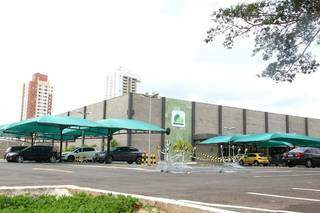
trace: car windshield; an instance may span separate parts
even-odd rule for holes
[[[261,157],[265,157],[266,155],[263,153],[259,153],[257,154]]]
[[[309,148],[305,147],[298,147],[300,148],[296,148],[290,151],[289,153],[303,152],[304,152]]]
[[[74,152],[80,148],[78,147],[76,148],[75,148],[70,152]]]

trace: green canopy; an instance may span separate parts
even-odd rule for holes
[[[166,133],[166,130],[155,125],[147,123],[143,121],[131,119],[104,119],[106,120],[101,120],[97,121],[97,123],[104,127],[111,129],[111,133],[112,131],[114,133],[120,130],[131,130],[144,131],[148,131],[160,133]]]
[[[25,120],[20,122],[13,123],[8,125],[1,130],[5,133],[16,134],[29,136],[35,133],[38,133],[48,135],[60,135],[62,130],[68,128],[80,128],[82,127],[97,128],[99,127],[97,123],[90,121],[85,119],[67,116],[42,116],[44,117],[39,117]]]
[[[287,142],[292,144],[295,146],[320,146],[320,138],[312,137],[299,134],[285,133],[264,133],[262,134],[256,134],[248,135],[244,137],[235,140],[235,142],[250,143],[248,142],[271,141],[269,140],[276,141]]]
[[[271,133],[267,133],[265,134],[245,135],[231,135],[217,136],[206,140],[200,143],[201,144],[226,144],[230,143],[235,144],[252,144],[256,145],[260,147],[283,147],[292,146],[292,144],[283,141],[271,140],[270,137]]]
[[[99,125],[95,122],[80,118],[73,117],[67,116],[54,116],[48,115],[50,116],[46,116],[29,119],[2,127],[2,131],[3,133],[29,137],[31,137],[33,143],[33,135],[36,134],[52,139],[59,138],[60,140],[60,160],[61,162],[62,146],[62,142],[64,139],[63,134],[63,130],[69,128],[77,128],[77,129],[86,127],[87,128],[94,128],[97,132],[99,129]]]
[[[265,141],[251,142],[254,144],[258,146],[259,147],[269,148],[272,147],[292,147],[294,146],[290,143],[281,141],[268,140],[270,141]]]
[[[66,129],[63,133],[65,135],[73,135],[78,137],[82,135],[94,137],[113,135],[115,133],[121,130],[133,130],[139,132],[146,132],[150,131],[153,133],[166,133],[166,130],[155,125],[147,123],[143,121],[131,119],[106,119],[102,120],[96,121],[100,129],[104,129],[104,131],[95,131],[95,128],[86,128],[75,130]]]
[[[208,139],[201,142],[200,144],[221,144],[233,142],[238,139],[245,136],[246,135],[221,135],[223,136],[218,136],[211,138]]]

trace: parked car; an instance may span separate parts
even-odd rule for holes
[[[57,152],[55,152],[51,146],[32,146],[21,150],[13,152],[9,152],[6,157],[7,162],[15,162],[22,163],[26,160],[30,161],[43,162],[56,162],[57,158]]]
[[[261,164],[266,166],[267,165],[269,164],[269,160],[268,157],[266,157],[264,153],[249,153],[240,158],[239,163],[240,165],[244,165],[246,164],[250,165],[254,165],[256,166]]]
[[[96,153],[96,152],[95,148],[91,147],[78,147],[73,150],[69,152],[66,152],[62,153],[62,160],[65,161],[71,162],[75,161],[75,159],[79,157],[80,158],[84,158],[89,161],[92,161]]]
[[[130,164],[131,164],[134,162],[136,162],[136,164],[141,164],[143,152],[138,149],[134,147],[128,146],[122,146],[124,147],[119,147],[111,148],[110,153],[110,155],[107,154],[107,151],[103,151],[96,154],[95,159],[95,161],[102,163],[111,163],[114,161],[125,161]]]
[[[16,152],[21,150],[27,148],[27,146],[12,146],[8,147],[4,154],[4,157],[2,158],[6,159],[7,154],[11,152]]]
[[[292,167],[298,165],[304,165],[309,168],[312,167],[320,166],[320,148],[308,147],[299,147],[292,150],[287,153],[284,153],[283,158],[287,166]]]

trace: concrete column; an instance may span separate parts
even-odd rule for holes
[[[290,127],[289,120],[289,115],[285,115],[285,119],[286,129],[286,133],[289,133],[289,125]]]
[[[103,118],[101,119],[106,119],[107,107],[107,100],[104,100],[103,105]],[[102,137],[101,144],[101,151],[104,151],[105,145],[105,137]]]
[[[247,134],[247,110],[245,109],[243,109],[243,114],[242,112],[243,118],[243,131],[242,131],[244,135]]]
[[[218,105],[218,134],[221,135],[222,135],[222,106],[220,105]]]
[[[305,119],[305,135],[307,135],[308,137],[309,133],[309,122],[307,116]]]
[[[265,114],[265,133],[268,133],[269,131],[269,119],[268,121],[269,117],[268,119],[269,115],[268,112],[263,113]]]
[[[131,93],[129,93],[128,98],[128,104],[127,117],[128,119],[132,119],[133,115],[133,94]],[[131,130],[128,130],[127,139],[127,145],[130,146],[132,145],[132,137]]]
[[[167,98],[163,97],[161,99],[161,112],[162,116],[161,123],[161,128],[166,128],[165,124],[166,120],[165,118],[166,108],[166,99]],[[164,150],[165,146],[165,133],[162,133],[161,136],[161,150]],[[164,161],[164,155],[161,153],[160,157],[162,161],[163,159]]]

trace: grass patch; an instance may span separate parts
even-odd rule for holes
[[[112,196],[111,194],[105,195],[93,196],[83,193],[76,193],[71,196],[65,196],[59,197],[47,195],[35,196],[28,195],[10,196],[0,196],[0,212],[3,213],[62,213],[68,212],[91,213],[129,213],[134,212],[139,209],[141,205],[137,199],[129,196]]]

